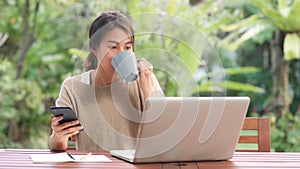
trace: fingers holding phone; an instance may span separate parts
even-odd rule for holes
[[[79,130],[79,131],[83,130],[83,126],[81,126],[78,120],[69,121],[69,122],[60,123],[60,121],[64,118],[61,116],[56,117],[54,116],[52,120],[52,126],[51,124],[53,131],[59,132],[57,131],[67,130],[65,131]],[[70,129],[70,130],[68,130],[66,129]],[[69,128],[73,128],[71,129]]]
[[[57,139],[62,141],[65,140],[66,140],[73,135],[77,134],[84,129],[83,128],[83,127],[77,119],[76,115],[71,108],[67,107],[52,107],[51,106],[50,111],[53,115],[53,117],[51,123],[52,131],[54,135]]]
[[[51,126],[52,130],[52,134],[56,139],[56,141],[61,142],[67,141],[69,138],[70,137],[77,134],[84,129],[83,128],[81,125],[75,125],[80,123],[78,122],[80,121],[76,120],[59,124],[59,121],[63,118],[62,116],[56,117],[54,116],[52,119]]]

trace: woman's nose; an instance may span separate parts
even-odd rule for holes
[[[118,50],[119,48],[118,53],[124,51],[126,49],[123,47],[119,47]]]

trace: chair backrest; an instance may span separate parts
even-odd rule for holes
[[[246,117],[244,123],[238,143],[238,145],[236,151],[242,152],[243,151],[247,151],[247,152],[251,151],[256,152],[270,152],[270,122],[269,118],[248,117]]]
[[[76,150],[76,135],[71,136],[73,137],[69,137],[68,146],[68,150]]]

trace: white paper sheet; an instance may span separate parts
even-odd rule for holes
[[[43,154],[30,154],[30,156],[33,162],[36,163],[59,162],[111,162],[111,160],[107,157],[104,155],[91,155],[81,160],[82,157],[86,155],[71,155],[76,159],[74,160],[68,156],[69,155],[65,152],[63,153]]]

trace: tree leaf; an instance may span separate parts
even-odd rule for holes
[[[265,22],[261,22],[261,20],[257,20],[255,24],[250,24],[252,25],[245,26],[245,28],[248,28],[237,40],[232,43],[225,44],[224,47],[225,48],[231,50],[236,50],[241,44],[250,39],[252,39],[259,34],[264,31],[270,29],[271,25],[269,23]],[[243,26],[241,29],[244,29]],[[240,30],[242,31],[244,30]]]
[[[261,72],[261,69],[256,67],[248,66],[246,67],[231,68],[225,69],[225,74],[228,75],[244,74],[254,73],[258,73]]]
[[[251,0],[250,2],[255,6],[261,10],[263,14],[273,22],[273,24],[281,30],[287,32],[292,32],[299,31],[300,27],[300,1],[298,0],[292,1],[294,2],[290,5],[283,1],[287,1],[285,0],[279,0],[278,4],[277,9],[273,7],[271,2],[269,2],[258,0]]]
[[[177,8],[176,1],[172,0],[170,0],[166,6],[166,12],[170,15],[175,15],[176,14]]]
[[[88,55],[89,51],[87,51],[80,49],[75,48],[71,48],[68,50],[68,54],[69,53],[73,55],[75,55],[79,57],[83,60],[85,60]]]
[[[300,16],[299,18],[300,14],[300,1],[298,0],[299,1],[294,1],[293,6],[292,4],[291,10],[287,19],[287,23],[289,26],[289,31],[300,31]]]
[[[233,81],[229,81],[215,82],[208,81],[199,86],[198,89],[199,92],[211,92],[229,90],[244,91],[248,92],[261,93],[265,93],[265,90],[262,88],[249,84],[242,83]]]
[[[234,23],[229,25],[223,26],[221,28],[222,31],[227,32],[231,32],[236,30],[244,26],[251,24],[257,20],[259,16],[260,15],[253,15],[249,17],[245,19],[244,19],[239,22]]]
[[[274,25],[278,27],[278,28],[282,30],[286,30],[287,29],[286,24],[284,21],[283,16],[277,9],[273,8],[270,2],[258,0],[251,0],[250,2],[255,6],[261,10],[264,15],[272,21]]]
[[[179,55],[179,56],[185,64],[189,69],[192,74],[194,74],[197,70],[200,64],[200,59],[194,52],[190,47],[183,43],[178,43],[178,47],[177,48]]]
[[[287,0],[278,0],[278,9],[279,11],[284,17],[288,17],[290,13],[291,9],[288,5],[286,1]]]
[[[289,60],[298,59],[300,56],[300,40],[299,36],[295,33],[291,34],[291,33],[287,34],[286,35],[284,41],[284,56],[285,60]]]
[[[229,68],[224,69],[224,70],[213,72],[211,72],[208,74],[201,76],[201,79],[199,80],[210,78],[208,77],[213,77],[219,75],[219,74],[224,72],[227,75],[237,75],[242,74],[257,73],[261,72],[261,69],[256,67],[251,66],[247,66],[245,67]]]
[[[231,90],[245,91],[257,93],[264,93],[265,91],[264,89],[250,84],[248,84],[232,81],[226,81],[226,83],[224,83],[218,84],[223,87],[225,87],[228,91],[228,89]]]

